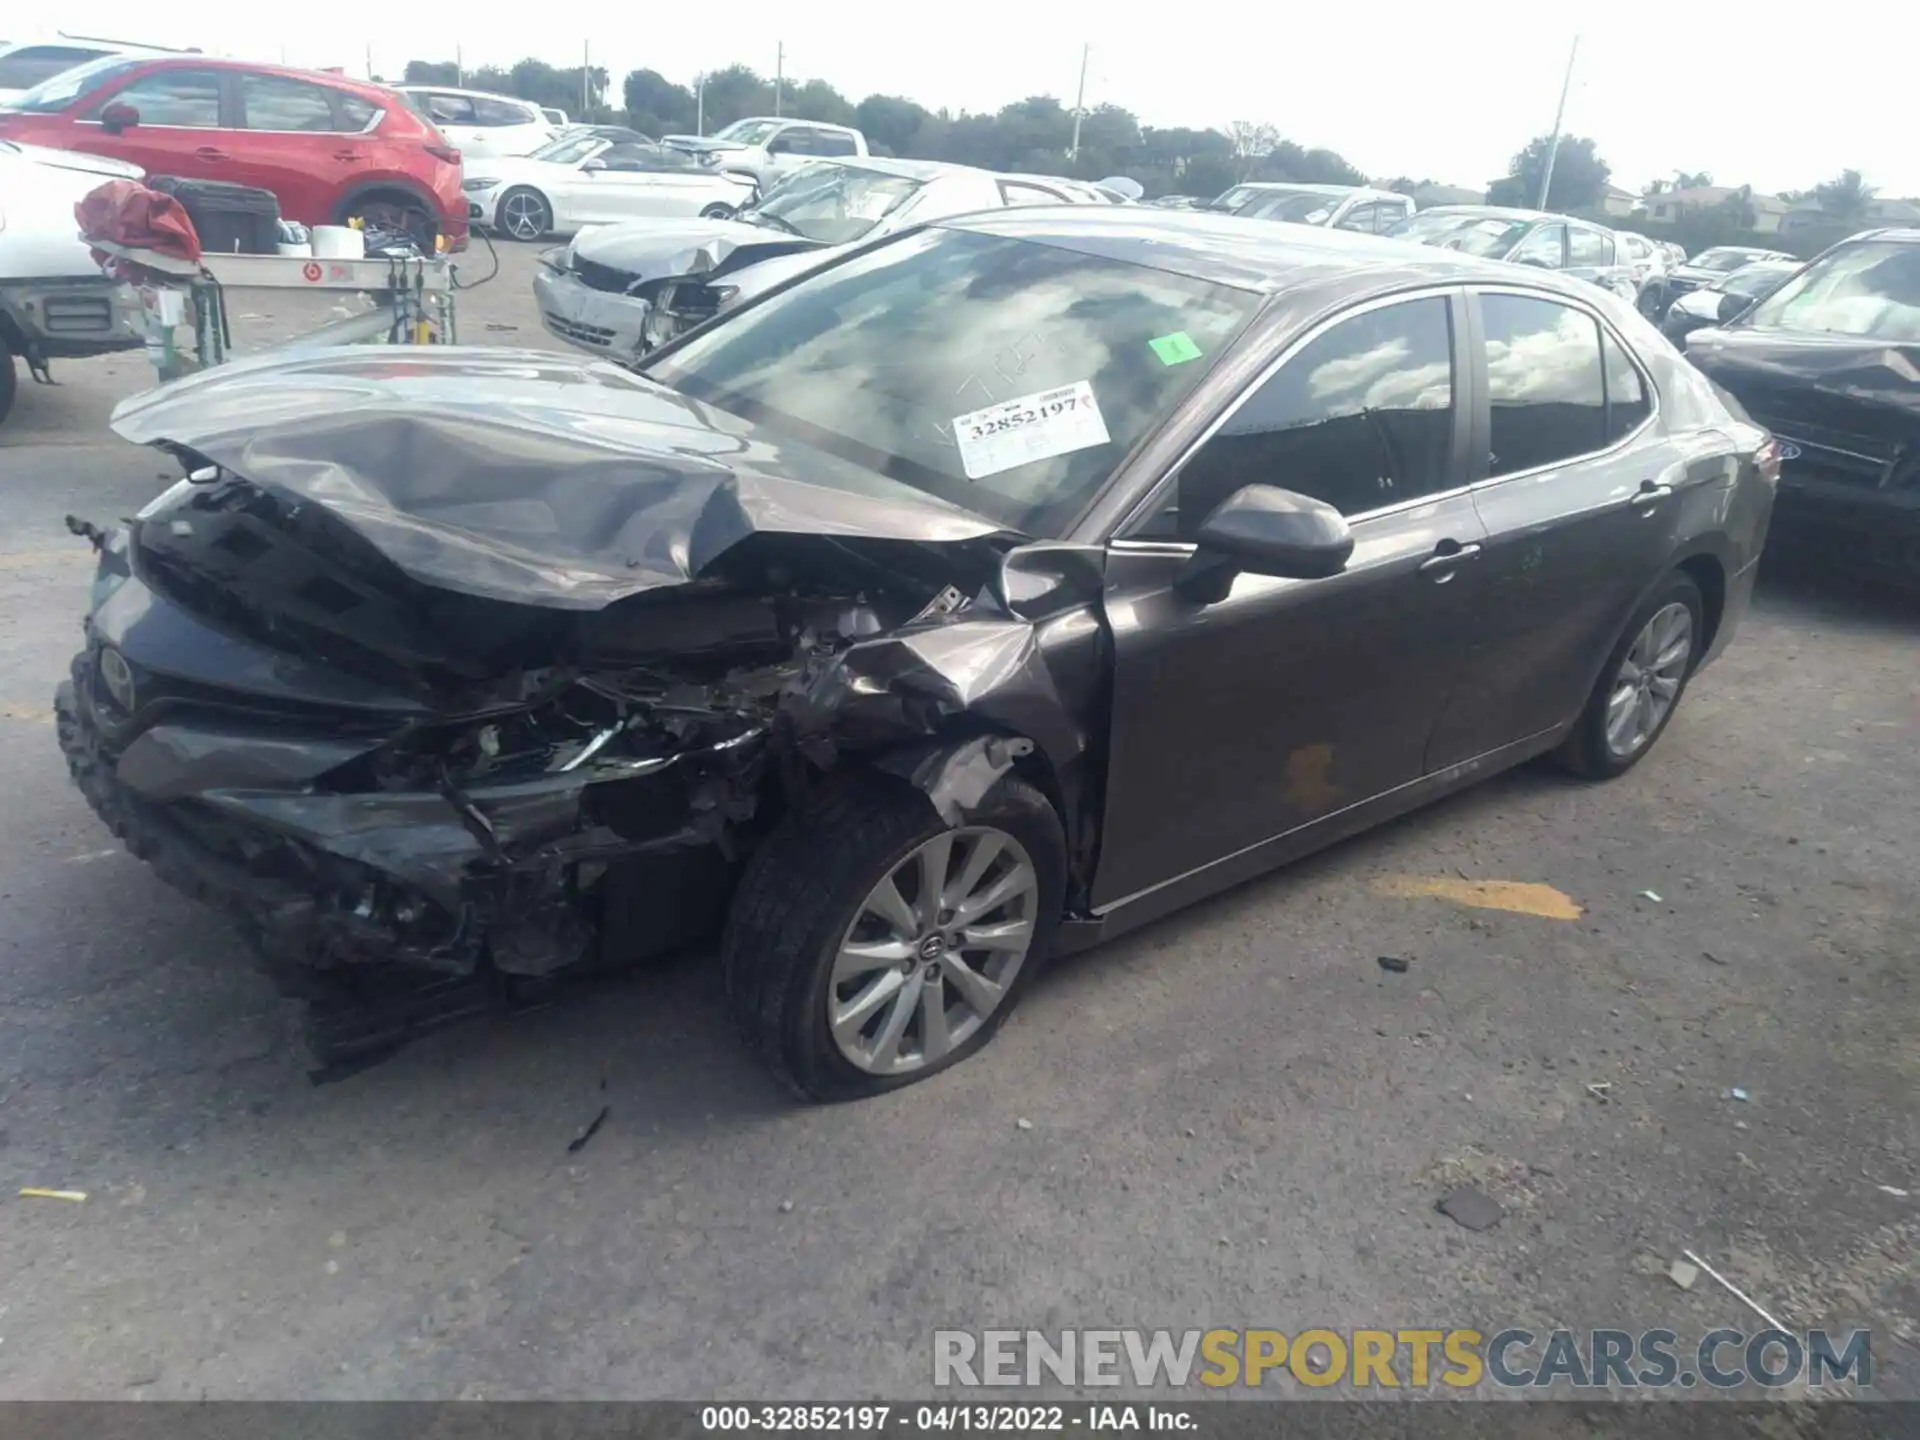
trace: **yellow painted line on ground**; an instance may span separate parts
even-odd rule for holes
[[[51,724],[55,716],[50,708],[17,703],[0,703],[0,719],[10,720],[34,724]]]
[[[1584,908],[1556,888],[1539,883],[1498,880],[1468,880],[1455,877],[1401,876],[1386,876],[1372,883],[1376,893],[1397,898],[1433,898],[1475,908],[1497,910],[1540,918],[1571,921],[1580,918]]]

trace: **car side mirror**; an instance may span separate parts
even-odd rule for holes
[[[788,137],[776,137],[766,145],[767,154],[773,155],[794,153],[794,142]]]
[[[1292,579],[1325,579],[1343,571],[1355,548],[1348,520],[1334,507],[1323,501],[1272,485],[1256,484],[1243,487],[1222,501],[1202,522],[1196,535],[1197,550],[1178,587],[1194,598],[1220,600],[1234,573],[1243,572]]]
[[[115,102],[105,106],[100,115],[100,122],[106,133],[117,134],[139,123],[140,117],[137,108],[127,102]]]
[[[593,174],[605,171],[608,167],[605,160],[597,157],[584,161],[580,167],[583,173]]]
[[[1752,302],[1749,298],[1729,293],[1723,293],[1719,299],[1716,314],[1717,321],[1722,324],[1732,321],[1751,307]]]

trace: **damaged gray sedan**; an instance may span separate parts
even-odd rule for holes
[[[726,999],[745,1041],[805,1097],[855,1097],[929,1076],[986,1044],[1049,955],[1091,944],[1544,751],[1594,778],[1621,774],[1645,755],[1745,609],[1777,479],[1776,452],[1635,314],[1589,286],[1395,242],[1119,206],[982,214],[883,238],[661,350],[642,369],[509,349],[305,352],[198,375],[122,405],[114,428],[175,455],[188,474],[122,528],[71,522],[101,550],[83,648],[57,698],[60,743],[85,798],[162,877],[234,914],[267,966],[315,1004],[315,1045],[343,1063],[483,1002],[719,936]]]
[[[543,324],[551,334],[575,347],[629,363],[708,319],[828,260],[863,241],[957,214],[1015,206],[1116,203],[1118,197],[1082,182],[1043,176],[1002,175],[944,162],[862,158],[815,162],[789,175],[731,219],[652,219],[595,227],[543,255],[532,286]]]

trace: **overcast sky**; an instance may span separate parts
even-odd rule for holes
[[[1635,189],[1680,167],[1765,191],[1808,187],[1851,165],[1887,196],[1920,196],[1913,71],[1920,43],[1920,2],[1867,0],[1834,9],[1653,3],[1521,7],[1489,0],[1451,0],[1443,6],[1345,0],[1305,13],[1295,7],[1227,5],[1224,0],[1066,5],[1039,0],[971,0],[955,5],[848,1],[829,7],[755,0],[599,7],[601,20],[586,22],[587,9],[490,0],[456,6],[292,6],[210,0],[162,9],[145,0],[85,0],[59,22],[0,21],[4,39],[49,38],[55,27],[298,65],[342,65],[364,76],[369,41],[375,70],[394,79],[408,58],[452,58],[457,40],[468,67],[534,55],[557,65],[578,64],[584,39],[617,82],[631,68],[650,67],[677,81],[738,60],[771,75],[777,41],[785,41],[787,75],[825,79],[856,100],[873,91],[903,94],[930,106],[984,111],[1032,94],[1052,93],[1071,105],[1084,42],[1093,44],[1086,102],[1122,104],[1151,125],[1223,126],[1235,120],[1273,123],[1287,139],[1337,150],[1365,171],[1477,186],[1504,172],[1511,154],[1550,125],[1574,29],[1587,20],[1567,111],[1567,131],[1594,137],[1618,184]]]

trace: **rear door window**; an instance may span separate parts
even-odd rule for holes
[[[476,99],[471,102],[477,124],[489,128],[503,128],[536,123],[530,109],[499,100],[489,99]]]
[[[1532,264],[1553,269],[1565,268],[1565,227],[1561,225],[1542,225],[1533,230],[1512,252],[1508,258],[1515,262]]]
[[[1570,265],[1578,267],[1593,267],[1606,266],[1613,263],[1613,247],[1608,238],[1600,232],[1582,227],[1574,227],[1569,230],[1568,252]]]
[[[321,86],[280,76],[245,73],[239,78],[245,129],[284,132],[333,132],[341,128],[335,117],[330,92]]]
[[[1487,292],[1480,297],[1490,408],[1489,477],[1508,475],[1568,460],[1606,448],[1607,440],[1607,397],[1597,321],[1586,312],[1543,298]]]

